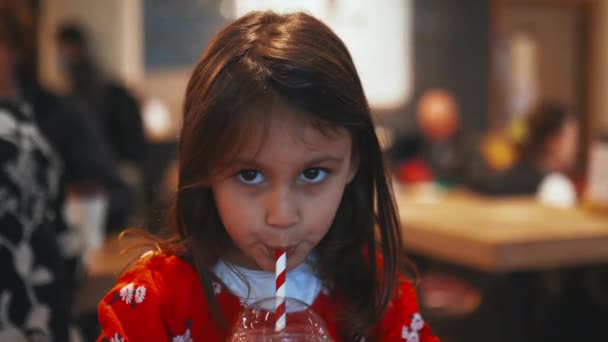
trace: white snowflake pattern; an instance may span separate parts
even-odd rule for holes
[[[240,304],[242,307],[246,307],[247,305],[247,298],[239,298]]]
[[[423,328],[424,324],[424,322],[421,315],[418,313],[417,313],[412,316],[412,320],[410,324],[411,327],[413,331],[419,331]]]
[[[186,329],[184,335],[181,335],[175,336],[172,338],[172,342],[192,342],[191,334],[189,329]]]
[[[419,336],[417,331],[410,331],[408,327],[406,326],[404,326],[402,330],[402,332],[401,337],[404,339],[408,342],[418,342],[419,340]]]
[[[146,293],[146,287],[142,285],[141,285],[136,288],[134,297],[135,301],[137,304],[141,304],[145,299]]]
[[[127,304],[131,304],[131,303],[133,299],[134,291],[134,287],[133,283],[129,283],[121,288],[120,292],[120,296],[123,301]]]
[[[408,342],[419,342],[420,338],[419,336],[419,332],[424,326],[424,322],[421,315],[417,313],[412,315],[412,319],[410,324],[411,328],[406,325],[403,326],[401,334],[402,339],[406,340]]]
[[[124,342],[124,338],[119,334],[117,333],[112,337],[110,337],[110,342]]]
[[[217,295],[222,291],[222,285],[217,282],[213,282],[212,285],[214,294]]]

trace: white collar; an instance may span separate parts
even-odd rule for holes
[[[214,273],[233,294],[245,300],[246,304],[251,304],[261,299],[275,296],[275,274],[271,272],[249,269],[245,268],[220,260],[213,268]],[[322,282],[314,271],[310,263],[314,259],[309,257],[308,260],[287,273],[286,280],[286,296],[297,299],[309,305],[312,305],[322,288]]]

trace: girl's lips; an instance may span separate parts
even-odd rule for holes
[[[267,247],[271,255],[274,255],[275,251],[278,250],[283,250],[286,252],[287,256],[288,257],[294,253],[296,248],[296,246],[289,246],[284,248],[278,247]]]

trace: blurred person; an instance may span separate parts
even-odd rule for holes
[[[129,185],[129,196],[133,202],[142,197],[143,171],[147,148],[139,104],[135,98],[124,86],[104,75],[96,64],[91,52],[87,35],[83,28],[69,22],[59,26],[56,37],[61,68],[67,78],[69,87],[69,97],[85,107],[90,115],[87,119],[94,123],[110,146],[112,156],[118,168],[120,177]],[[120,222],[121,218],[110,215],[108,225],[109,229],[120,228],[127,222]],[[116,200],[111,196],[110,201]]]
[[[28,109],[40,132],[56,152],[63,165],[63,171],[59,175],[59,184],[57,190],[57,200],[53,202],[52,234],[60,248],[66,270],[63,276],[55,275],[55,281],[64,281],[62,288],[69,293],[67,300],[61,299],[62,305],[71,312],[73,294],[84,277],[83,257],[86,234],[66,222],[64,211],[67,193],[78,193],[81,197],[104,193],[110,189],[120,187],[120,180],[116,175],[110,153],[94,126],[84,119],[78,108],[62,98],[46,90],[37,83],[32,49],[33,39],[27,3],[18,1],[6,2],[2,1],[0,7],[0,98]],[[5,129],[12,127],[10,121],[5,121],[0,128]],[[62,298],[61,294],[57,292],[57,298]]]
[[[70,279],[66,274],[66,265],[57,240],[59,189],[62,165],[60,160],[51,147],[39,132],[31,115],[4,99],[0,99],[0,274],[0,341],[68,341],[72,298]],[[6,41],[0,36],[0,60],[7,55]]]
[[[433,181],[448,187],[463,182],[465,161],[465,136],[460,126],[460,116],[458,103],[449,91],[437,87],[424,92],[418,102],[416,110],[416,119],[419,129],[419,133],[413,135],[401,137],[394,146],[390,154],[393,160],[398,162],[397,178],[406,183],[416,183]]]
[[[91,55],[87,36],[82,28],[74,24],[64,24],[59,29],[57,35],[58,50],[62,68],[69,81],[70,94],[76,99],[88,105],[94,113],[103,132],[107,136],[115,156],[121,162],[127,161],[141,167],[145,158],[145,141],[139,104],[136,99],[126,88],[115,81],[107,78],[95,63]]]
[[[511,167],[503,171],[493,172],[488,169],[485,175],[471,179],[471,186],[474,190],[491,195],[533,195],[538,191],[539,187],[547,175],[554,173],[567,175],[574,165],[577,156],[579,136],[579,124],[575,116],[563,106],[551,103],[541,103],[532,109],[525,120],[525,138],[519,149],[519,160]]]

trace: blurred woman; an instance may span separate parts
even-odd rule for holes
[[[574,165],[577,156],[579,137],[579,126],[577,118],[563,106],[550,103],[542,103],[535,107],[528,115],[526,119],[526,137],[520,148],[520,159],[513,167],[501,172],[491,173],[471,179],[471,186],[474,190],[491,195],[531,195],[536,193],[544,178],[551,173],[557,173],[568,174]]]

